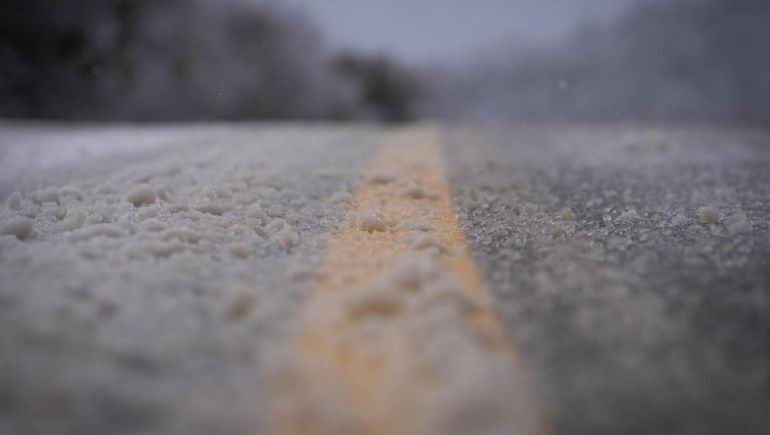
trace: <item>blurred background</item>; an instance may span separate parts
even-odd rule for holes
[[[770,124],[770,1],[757,0],[195,0],[0,0],[0,117],[77,120],[166,121],[310,119],[399,122],[426,118],[454,120],[517,121],[545,120],[588,121],[614,120]]]

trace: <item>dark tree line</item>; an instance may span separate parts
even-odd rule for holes
[[[5,0],[0,5],[0,116],[70,119],[115,120],[282,119],[339,118],[367,118],[401,120],[408,118],[413,98],[403,94],[412,92],[412,84],[406,73],[385,81],[389,87],[385,93],[374,91],[384,80],[376,77],[399,67],[385,60],[366,71],[351,71],[322,45],[319,33],[304,16],[271,3],[236,0]],[[357,56],[356,62],[366,63],[370,61]]]
[[[365,56],[350,54],[343,54],[337,58],[336,67],[344,76],[356,82],[360,90],[361,108],[364,117],[375,119],[382,119],[393,122],[406,121],[415,117],[414,108],[419,96],[419,84],[406,70],[381,56]],[[351,114],[354,118],[356,114]]]

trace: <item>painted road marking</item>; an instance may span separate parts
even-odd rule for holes
[[[366,181],[356,194],[348,221],[330,243],[317,291],[308,299],[294,352],[275,376],[268,433],[287,435],[309,434],[408,435],[487,433],[523,434],[542,433],[541,420],[520,364],[502,328],[467,248],[452,205],[451,194],[437,129],[428,125],[392,132],[366,170]]]

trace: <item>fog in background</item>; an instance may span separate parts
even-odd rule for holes
[[[514,44],[468,58],[465,65],[440,66],[425,74],[436,78],[432,83],[433,97],[423,112],[442,117],[486,119],[592,120],[642,120],[698,122],[717,121],[736,123],[770,123],[770,2],[763,0],[641,0],[618,18],[607,24],[586,22],[568,38],[556,44]]]
[[[330,46],[339,49],[379,53],[414,64],[441,61],[455,62],[474,52],[487,50],[492,46],[508,46],[512,42],[534,44],[558,42],[569,36],[584,20],[601,23],[614,19],[631,6],[635,0],[380,0],[277,0],[306,12],[323,28]]]
[[[762,0],[548,0],[461,0],[450,2],[431,0],[6,0],[0,3],[0,117],[130,121],[282,119],[368,120],[399,121],[423,118],[487,120],[625,120],[704,121],[770,124],[770,3]]]

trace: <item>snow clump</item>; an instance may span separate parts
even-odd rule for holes
[[[387,226],[384,220],[379,216],[374,213],[363,213],[358,219],[359,227],[361,230],[369,232],[376,232],[374,231],[384,232],[387,230]]]
[[[749,221],[745,212],[739,210],[725,218],[725,224],[729,233],[733,235],[740,233],[749,231],[751,229],[751,225]]]
[[[388,173],[377,173],[370,176],[368,180],[370,184],[387,184],[393,182],[397,178],[393,175]]]
[[[21,206],[22,195],[18,192],[14,192],[14,193],[10,195],[7,199],[5,204],[9,209],[14,210],[18,210]]]
[[[402,195],[413,199],[429,199],[434,200],[439,198],[439,194],[435,192],[431,191],[427,189],[422,185],[416,182],[412,182],[404,188]]]
[[[60,222],[53,225],[51,229],[55,232],[63,232],[75,230],[81,228],[85,224],[87,217],[86,211],[81,210],[76,211],[72,212],[64,219]]]
[[[13,235],[19,240],[23,241],[31,238],[34,233],[34,227],[33,222],[31,219],[24,217],[18,217],[20,218],[11,219],[0,228],[0,234],[7,235]]]
[[[142,184],[131,189],[126,196],[126,199],[134,205],[134,207],[140,207],[143,205],[147,205],[155,203],[157,200],[157,195],[154,189],[150,186],[146,184]]]
[[[700,219],[703,224],[712,225],[718,224],[722,217],[720,213],[715,209],[711,207],[702,207],[698,209],[698,214]]]

